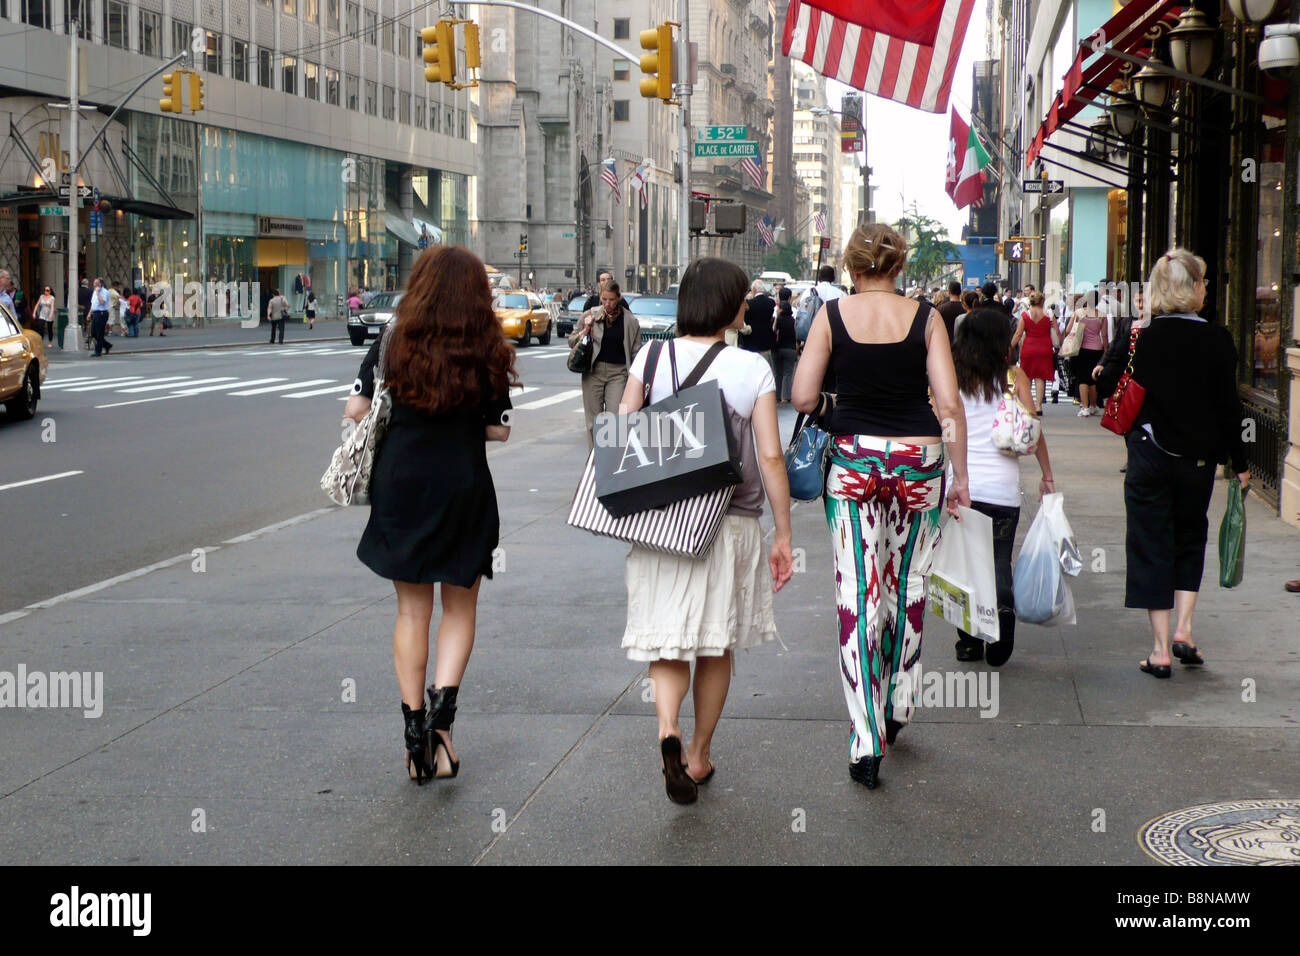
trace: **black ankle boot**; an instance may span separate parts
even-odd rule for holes
[[[850,766],[850,775],[851,779],[864,785],[869,789],[875,789],[879,782],[879,768],[882,760],[882,756],[866,756]]]
[[[433,774],[437,778],[456,777],[459,769],[459,761],[452,760],[450,752],[439,731],[446,731],[449,739],[452,726],[455,718],[458,690],[456,686],[437,688],[430,686],[428,690],[429,700],[426,726],[426,737],[434,769]]]
[[[893,719],[887,718],[885,722],[886,728],[886,739],[888,745],[893,745],[901,728],[905,725]]]
[[[405,723],[405,731],[404,738],[407,751],[406,761],[410,778],[421,784],[433,776],[432,755],[425,732],[426,712],[424,706],[415,711],[403,702],[401,708]]]

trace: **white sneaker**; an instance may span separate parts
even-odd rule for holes
[[[1090,412],[1085,408],[1081,408],[1077,413],[1077,417],[1090,417]]]

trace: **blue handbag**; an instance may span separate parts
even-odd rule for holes
[[[803,501],[814,501],[822,495],[824,487],[824,465],[831,438],[826,431],[814,423],[811,417],[801,414],[797,418],[793,436],[785,454],[785,458],[790,494],[793,499]]]

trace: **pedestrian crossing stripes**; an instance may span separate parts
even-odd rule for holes
[[[344,402],[352,393],[353,381],[330,378],[295,379],[290,376],[263,376],[247,378],[231,375],[197,377],[179,374],[159,377],[139,375],[78,376],[46,382],[42,386],[43,393],[48,392],[51,398],[58,394],[109,393],[122,396],[121,400],[103,400],[95,409],[109,409],[203,395],[222,395],[242,398],[273,397],[292,399],[322,398],[331,395]],[[553,392],[554,386],[517,386],[511,389],[511,398],[517,410],[542,409],[581,398],[581,389],[563,389]],[[534,396],[521,403],[519,399]]]

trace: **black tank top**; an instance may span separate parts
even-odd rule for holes
[[[920,303],[906,337],[900,342],[873,344],[860,343],[851,338],[842,320],[838,299],[827,303],[832,342],[830,363],[836,383],[836,404],[826,428],[833,434],[852,434],[884,437],[905,436],[941,436],[941,429],[929,401],[925,330],[930,304]]]

